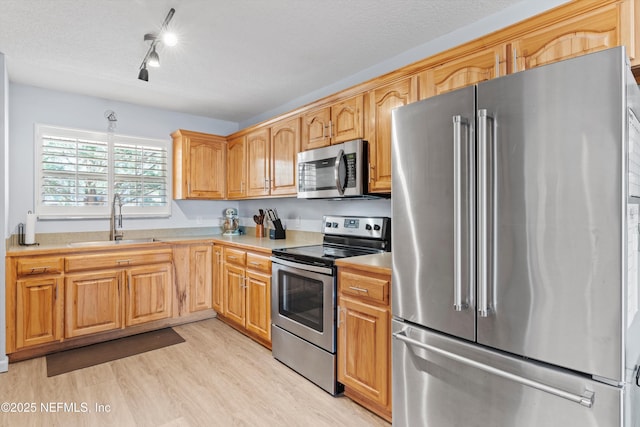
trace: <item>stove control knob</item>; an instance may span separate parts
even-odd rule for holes
[[[333,228],[338,228],[339,224],[337,222],[333,222],[332,225]]]
[[[369,231],[372,230],[372,226],[370,224],[366,224],[365,227],[365,229]]]
[[[325,227],[327,228],[331,228],[332,224],[331,226],[331,222],[326,222]]]
[[[374,224],[374,229],[375,231],[379,231],[381,229],[380,225],[376,224],[375,226]]]

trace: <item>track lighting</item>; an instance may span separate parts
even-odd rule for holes
[[[159,56],[156,50],[157,43],[163,43],[168,46],[174,46],[177,42],[177,37],[166,29],[175,12],[175,9],[171,8],[168,14],[162,24],[159,34],[148,33],[144,35],[144,41],[151,41],[151,44],[141,64],[138,79],[145,81],[148,81],[149,75],[147,66],[154,67],[160,67],[160,61]]]

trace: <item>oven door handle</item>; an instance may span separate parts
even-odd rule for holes
[[[297,263],[285,260],[275,257],[271,257],[270,260],[275,263],[288,267],[304,270],[315,272],[331,276],[333,276],[333,268],[312,265]]]

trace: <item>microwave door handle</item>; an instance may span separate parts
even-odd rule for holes
[[[341,196],[344,195],[344,187],[340,181],[340,166],[343,160],[344,154],[344,150],[340,149],[336,158],[336,161],[334,167],[334,174],[336,186],[338,192]]]

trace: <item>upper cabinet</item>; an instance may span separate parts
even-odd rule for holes
[[[227,146],[227,195],[228,199],[236,199],[246,197],[246,179],[246,165],[247,161],[246,156],[246,151],[245,136],[229,139]]]
[[[296,166],[297,154],[300,150],[300,119],[296,117],[279,121],[268,128],[259,128],[243,136],[230,139],[228,143],[227,192],[229,199],[253,198],[259,197],[296,195]]]
[[[487,80],[506,74],[506,51],[504,46],[497,46],[479,51],[428,69],[420,74],[419,80],[420,92],[420,99],[423,99]]]
[[[417,100],[417,76],[412,76],[373,90],[368,94],[370,107],[369,112],[369,192],[389,193],[391,190],[391,113],[394,108],[408,104]]]
[[[302,142],[301,151],[309,150],[360,138],[364,138],[364,96],[361,94],[354,97],[338,102],[326,107],[306,113],[302,114]]]
[[[270,133],[269,128],[260,128],[248,134],[247,133],[245,142],[247,151],[247,181],[248,185],[247,192],[247,197],[252,197],[265,196],[269,195],[269,181],[270,149],[269,151],[270,141],[269,137]]]
[[[635,53],[633,38],[634,27],[630,21],[633,17],[633,5],[631,1],[611,4],[568,20],[563,20],[553,25],[531,32],[509,44],[510,48],[509,53],[512,59],[508,65],[514,72],[532,68],[589,53],[621,45],[627,45],[627,53],[633,60]]]
[[[297,191],[297,155],[300,150],[300,119],[297,117],[290,119],[286,119],[276,123],[271,128],[271,134],[270,177],[269,181],[270,187],[270,195],[296,195]]]
[[[173,142],[173,199],[223,199],[225,195],[226,143],[225,138],[220,136],[184,130],[180,129],[172,134]]]

